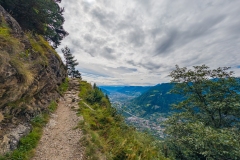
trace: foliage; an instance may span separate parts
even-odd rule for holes
[[[104,97],[104,93],[97,87],[96,88],[96,84],[94,84],[93,88],[90,90],[88,90],[88,94],[87,94],[88,96],[86,97],[86,101],[91,104],[98,103],[100,103],[102,105],[103,102],[104,104],[109,106],[110,103],[108,98],[108,101],[105,95]]]
[[[240,89],[240,82],[238,78],[233,77],[233,71],[228,72],[228,67],[219,68],[211,70],[205,65],[200,66],[193,66],[194,70],[183,68],[176,66],[176,70],[172,71],[170,75],[175,86],[171,93],[182,94],[185,98],[183,101],[177,104],[173,105],[174,108],[180,110],[182,112],[172,115],[166,123],[167,127],[166,132],[168,135],[169,146],[172,150],[177,160],[178,159],[240,159],[240,144],[239,142],[240,138],[239,134],[240,110],[240,97],[239,93]]]
[[[85,135],[80,142],[86,146],[86,156],[89,159],[100,159],[103,157],[104,159],[123,160],[123,159],[130,160],[140,159],[144,160],[165,159],[158,150],[157,146],[157,142],[153,140],[153,138],[148,135],[144,133],[137,132],[135,128],[127,126],[120,115],[117,114],[116,109],[112,107],[109,101],[96,85],[92,86],[88,83],[84,81],[81,81],[80,86],[80,92],[79,96],[84,100],[82,101],[87,101],[94,110],[89,109],[81,100],[79,104],[80,106],[79,114],[83,115],[84,121],[79,122],[79,127],[84,131]],[[89,98],[89,93],[91,94],[91,98]]]
[[[1,0],[0,3],[17,21],[23,29],[23,30],[27,31],[31,31],[40,35],[43,35],[47,41],[49,41],[53,43],[53,47],[55,48],[60,45],[60,41],[66,36],[69,34],[63,29],[63,26],[64,20],[63,15],[64,9],[59,7],[58,2],[59,4],[60,0]]]
[[[66,47],[62,49],[62,53],[63,53],[65,59],[66,65],[68,71],[68,75],[72,77],[73,78],[80,78],[81,80],[81,75],[79,71],[77,70],[75,70],[75,66],[77,66],[79,64],[76,59],[73,58],[75,58],[72,54],[69,48],[66,45]]]
[[[20,139],[19,145],[17,149],[12,152],[7,154],[4,156],[0,156],[0,160],[27,160],[31,159],[34,155],[34,149],[36,148],[39,141],[41,137],[43,130],[43,128],[47,123],[49,119],[49,114],[46,113],[49,111],[52,113],[56,109],[57,105],[57,103],[53,101],[52,101],[48,108],[48,111],[37,116],[31,120],[32,127],[32,131],[26,136]]]

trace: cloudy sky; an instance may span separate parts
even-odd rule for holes
[[[231,66],[234,71],[236,76],[240,76],[240,21],[239,17],[240,13],[240,0],[62,0],[61,6],[65,8],[64,16],[65,20],[64,28],[70,33],[63,41],[57,52],[61,53],[60,49],[67,45],[78,60],[79,64],[77,68],[82,74],[82,78],[90,82],[95,82],[99,85],[154,85],[164,82],[169,82],[170,78],[168,76],[177,63],[181,67],[188,67],[205,64],[213,68],[227,66]]]

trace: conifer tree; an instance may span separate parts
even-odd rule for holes
[[[79,71],[77,70],[75,70],[75,66],[77,66],[79,64],[75,58],[72,54],[69,48],[66,45],[66,47],[62,49],[62,52],[64,56],[67,69],[67,72],[70,77],[75,78],[80,78],[81,80],[81,75]]]
[[[34,33],[34,34],[38,34],[44,36],[45,39],[51,43],[54,48],[56,48],[60,45],[60,41],[66,36],[68,35],[67,31],[64,30],[63,25],[63,24],[65,20],[63,16],[64,8],[59,7],[59,3],[62,1],[60,0],[0,0],[0,5],[14,17],[20,25],[24,31],[30,31]]]

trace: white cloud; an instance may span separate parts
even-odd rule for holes
[[[80,0],[76,1],[72,0],[64,0],[61,5],[65,7],[65,11],[64,16],[66,21],[64,27],[71,34],[63,40],[61,48],[67,45],[80,63],[78,68],[83,74],[84,79],[95,82],[100,85],[105,84],[153,85],[158,83],[170,81],[168,75],[177,63],[181,67],[205,64],[211,67],[227,66],[231,66],[238,76],[240,76],[239,65],[240,58],[239,54],[240,46],[240,22],[239,18],[240,10],[240,1],[236,0],[227,1],[223,0],[214,1],[208,0],[178,0],[174,1],[164,0],[106,0]]]

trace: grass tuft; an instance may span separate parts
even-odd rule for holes
[[[69,80],[67,77],[64,82],[60,85],[58,89],[60,94],[63,95],[63,93],[67,91],[69,86]]]
[[[30,85],[33,81],[34,79],[34,75],[30,70],[27,63],[23,63],[18,57],[12,57],[10,60],[10,64],[17,70],[18,74],[18,78],[20,82],[24,82],[26,85]]]

